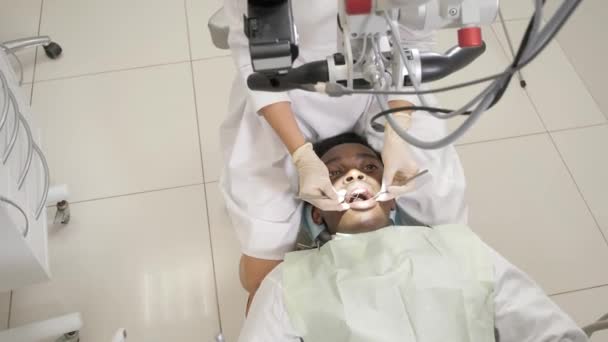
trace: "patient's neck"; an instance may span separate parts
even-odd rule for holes
[[[354,228],[350,227],[347,229],[342,229],[341,230],[339,226],[335,231],[330,230],[332,235],[341,234],[362,234],[380,230],[392,226],[393,222],[388,218],[387,221],[369,226],[363,225]]]

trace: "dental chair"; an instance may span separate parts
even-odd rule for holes
[[[225,50],[229,49],[228,39],[229,31],[229,26],[228,21],[225,15],[223,7],[221,8],[213,14],[208,22],[208,25],[213,43],[217,48]]]
[[[330,234],[323,225],[319,225],[313,222],[311,214],[312,206],[308,204],[305,204],[303,218],[298,235],[296,246],[296,250],[306,250],[320,248],[322,245],[331,240],[331,236]],[[591,338],[594,333],[604,330],[608,330],[608,314],[605,314],[595,322],[582,328],[586,335]],[[420,225],[419,222],[398,208],[391,214],[391,219],[395,225]]]
[[[46,36],[38,36],[36,37],[30,37],[18,39],[0,43],[0,49],[4,51],[8,55],[12,55],[19,68],[20,79],[19,80],[20,84],[23,83],[23,67],[19,59],[15,53],[20,50],[33,47],[42,46],[47,56],[51,59],[55,59],[59,58],[63,51],[61,46],[57,43],[52,41],[50,37]]]
[[[304,209],[303,221],[301,225],[296,244],[296,249],[300,250],[320,248],[325,243],[331,240],[331,236],[323,226],[315,224],[311,219],[311,213],[312,207],[307,204]],[[219,49],[227,50],[230,48],[228,43],[229,29],[229,24],[222,7],[214,13],[208,21],[208,25],[213,43]],[[395,224],[400,225],[427,226],[398,209],[393,213],[391,218]],[[608,313],[595,322],[582,328],[585,333],[590,337],[596,332],[604,330],[608,330]],[[223,339],[218,337],[218,341],[223,341]]]
[[[604,330],[608,330],[608,314],[604,314],[599,320],[594,323],[589,325],[582,328],[585,333],[590,337],[596,332]]]

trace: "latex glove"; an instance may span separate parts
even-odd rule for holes
[[[343,211],[349,209],[349,204],[343,203],[345,194],[339,194],[332,185],[327,167],[316,154],[311,143],[306,143],[295,151],[292,155],[293,162],[297,168],[299,176],[299,198],[324,211]]]
[[[384,165],[383,183],[381,192],[377,199],[379,201],[387,201],[401,196],[411,191],[415,188],[416,182],[412,179],[419,174],[419,168],[414,158],[409,144],[404,140],[393,130],[389,123],[386,124],[383,152],[381,153]],[[400,112],[394,114],[394,118],[402,128],[407,129],[411,126],[411,113]]]

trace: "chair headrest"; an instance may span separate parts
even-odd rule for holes
[[[210,33],[213,43],[217,48],[225,50],[229,49],[228,39],[229,33],[229,24],[224,11],[223,7],[217,11],[213,14],[209,20],[208,25]]]

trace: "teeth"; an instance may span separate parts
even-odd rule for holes
[[[352,203],[358,201],[364,201],[368,199],[367,190],[363,189],[358,189],[354,191],[349,195],[349,201],[347,202]]]

